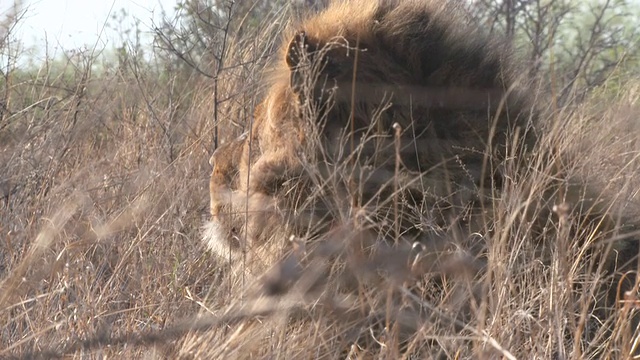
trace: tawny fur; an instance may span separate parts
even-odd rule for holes
[[[214,167],[211,179],[211,211],[215,226],[212,250],[263,257],[287,247],[289,236],[311,237],[349,217],[358,218],[358,209],[363,209],[365,226],[374,228],[382,239],[430,244],[448,238],[441,233],[454,232],[489,234],[493,230],[491,203],[510,179],[503,177],[505,164],[526,168],[529,152],[539,139],[533,127],[539,113],[525,95],[526,84],[518,78],[507,46],[484,36],[464,15],[455,2],[430,0],[356,0],[336,2],[324,12],[306,19],[287,33],[279,62],[275,64],[273,82],[256,111],[250,134],[222,146],[212,157]],[[585,203],[580,186],[557,191],[565,182],[560,182],[535,197],[548,210],[523,215],[522,220],[540,224],[535,231],[544,232],[554,203],[570,200],[595,214],[581,222],[601,231],[610,231],[618,225],[615,220],[596,215],[611,204]],[[260,272],[269,264],[261,264],[256,271]],[[216,246],[218,240],[230,245]]]
[[[360,190],[361,204],[392,193],[391,182],[406,179],[396,186],[408,190],[411,206],[421,206],[426,195],[462,205],[470,201],[469,190],[474,191],[481,186],[489,187],[499,180],[498,165],[505,157],[507,141],[515,141],[516,133],[527,135],[520,143],[526,145],[533,143],[533,132],[528,131],[530,118],[522,109],[530,107],[519,93],[506,47],[485,37],[465,19],[455,4],[438,1],[360,1],[336,2],[324,12],[308,19],[289,31],[282,53],[284,60],[276,64],[274,82],[261,105],[257,108],[251,134],[244,141],[236,140],[216,151],[211,182],[213,216],[218,217],[221,209],[230,207],[229,192],[235,192],[238,198],[260,194],[266,208],[277,207],[285,182],[303,176],[305,162],[316,164],[319,157],[331,164],[344,163],[354,148],[358,149],[358,160],[350,163],[365,170],[359,172],[357,181],[366,183]],[[246,220],[236,216],[236,225],[228,227],[257,243],[267,242],[264,231],[252,223],[265,214],[251,213]],[[396,151],[401,156],[402,166],[396,171]],[[396,123],[402,130],[398,137],[392,128]],[[376,137],[375,141],[361,141],[365,137]],[[293,206],[290,200],[285,207]]]

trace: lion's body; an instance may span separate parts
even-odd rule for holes
[[[530,155],[539,143],[537,122],[540,116],[523,89],[528,84],[517,76],[507,47],[486,37],[453,2],[430,0],[380,1],[354,0],[334,2],[327,10],[300,23],[286,39],[281,61],[275,64],[273,82],[258,108],[248,134],[218,148],[212,159],[214,169],[211,178],[211,206],[214,228],[207,236],[212,249],[224,257],[245,254],[259,273],[278,258],[291,236],[312,240],[323,232],[344,224],[365,229],[387,243],[422,243],[427,251],[440,252],[448,242],[464,242],[473,257],[489,257],[476,237],[488,239],[495,235],[527,237],[538,240],[561,234],[565,214],[560,214],[560,230],[552,213],[552,205],[574,200],[582,229],[570,231],[592,241],[620,224],[604,214],[611,204],[596,197],[584,200],[583,186],[567,186],[562,169],[555,169],[555,153]],[[624,261],[633,257],[629,250]],[[589,242],[584,248],[597,248]]]
[[[322,13],[303,22],[283,49],[284,61],[276,63],[273,84],[256,112],[250,135],[224,146],[216,152],[211,183],[213,216],[218,218],[221,210],[234,203],[235,210],[250,215],[227,215],[227,229],[246,237],[248,242],[261,244],[274,236],[264,232],[264,208],[284,210],[299,203],[301,194],[309,195],[309,189],[283,192],[283,184],[308,173],[310,164],[325,163],[324,176],[346,163],[361,170],[348,181],[359,181],[357,195],[347,185],[342,195],[359,198],[355,202],[364,206],[382,202],[393,193],[392,182],[410,197],[409,207],[426,207],[437,201],[443,206],[464,206],[477,197],[478,187],[490,188],[500,181],[498,165],[505,157],[508,143],[520,135],[528,146],[533,142],[529,114],[522,111],[528,104],[519,94],[505,47],[486,38],[463,18],[458,8],[449,3],[437,1],[340,1]],[[444,217],[461,215],[427,209],[439,216],[438,226],[444,226]],[[326,220],[327,214],[318,214],[318,209],[331,205],[314,202],[314,213]],[[398,136],[392,128],[395,123],[402,129]],[[402,164],[396,169],[397,159]]]

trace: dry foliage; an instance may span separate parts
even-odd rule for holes
[[[592,203],[601,219],[637,219],[640,89],[638,79],[631,79],[617,94],[594,93],[587,102],[556,110],[551,94],[530,90],[531,97],[541,110],[538,138],[525,163],[507,155],[499,161],[504,175],[500,188],[487,195],[485,212],[478,219],[475,233],[466,233],[452,220],[445,229],[425,218],[417,219],[431,230],[433,243],[401,245],[399,218],[405,209],[397,196],[412,183],[395,171],[389,201],[361,206],[349,196],[354,165],[349,159],[327,169],[314,162],[305,163],[300,173],[317,175],[317,192],[297,193],[292,199],[303,199],[296,211],[321,203],[334,220],[330,225],[298,231],[282,213],[262,224],[264,232],[293,235],[237,255],[230,262],[208,252],[200,240],[203,223],[209,219],[209,159],[214,128],[211,116],[215,106],[221,138],[227,143],[248,129],[253,110],[266,93],[264,78],[277,77],[265,63],[265,57],[283,60],[271,52],[276,38],[284,31],[286,13],[272,13],[257,31],[229,41],[225,70],[220,71],[215,93],[211,82],[184,71],[168,74],[133,62],[127,69],[95,75],[90,72],[92,54],[68,58],[68,76],[59,76],[45,66],[37,77],[14,83],[3,98],[12,100],[0,119],[0,321],[0,358],[358,358],[503,358],[542,359],[625,358],[636,348],[639,334],[631,320],[637,306],[635,286],[622,303],[602,300],[622,277],[613,275],[598,253],[608,251],[637,267],[617,226],[604,233],[588,221]],[[265,187],[256,196],[245,187],[243,201],[268,214],[274,209]],[[586,189],[587,198],[558,196],[558,187],[576,179],[570,189]],[[396,155],[399,136],[392,130],[386,153]],[[544,218],[542,228],[525,220]],[[344,137],[345,148],[351,149],[353,138]],[[598,307],[616,305],[604,313]],[[249,215],[241,210],[238,222]],[[506,141],[515,152],[519,145]]]

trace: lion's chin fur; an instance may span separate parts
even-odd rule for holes
[[[221,226],[218,222],[212,220],[206,223],[205,224],[202,229],[202,240],[213,253],[220,259],[232,261],[238,259],[238,251],[231,248],[229,240],[227,239]]]
[[[245,239],[245,251],[242,250],[242,244],[240,239],[226,231],[225,226],[216,220],[212,220],[205,223],[201,229],[202,241],[216,258],[219,264],[229,265],[233,273],[239,274],[241,273],[252,278],[260,276],[280,260],[283,253],[282,239],[286,239],[286,231],[278,232],[271,230],[268,233],[272,235],[265,243],[258,247],[253,247],[251,240]]]

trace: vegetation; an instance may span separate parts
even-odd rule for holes
[[[440,358],[627,358],[639,346],[640,332],[631,320],[638,307],[637,292],[628,293],[613,318],[606,320],[612,331],[586,328],[601,282],[612,279],[586,256],[591,244],[575,245],[565,232],[547,240],[553,256],[543,261],[528,236],[496,232],[482,278],[463,278],[457,292],[433,294],[435,285],[425,280],[415,289],[387,275],[375,286],[361,287],[358,293],[340,297],[300,290],[272,296],[256,296],[265,283],[209,254],[200,239],[204,222],[209,218],[209,159],[215,148],[245,131],[264,90],[270,61],[278,56],[279,36],[288,22],[312,5],[319,8],[324,2],[187,0],[180,4],[182,17],[154,27],[155,48],[145,48],[134,28],[106,59],[98,49],[65,52],[64,56],[28,66],[19,64],[20,49],[12,31],[23,15],[19,10],[0,20],[0,322],[0,358],[397,358],[420,354],[425,347],[438,347]],[[586,177],[606,194],[619,199],[628,218],[638,215],[640,102],[640,70],[633,4],[618,0],[583,3],[570,1],[486,1],[469,4],[470,14],[490,25],[488,30],[509,36],[545,90],[532,95],[551,108],[549,140],[537,150],[541,159],[553,150],[578,155],[574,162],[560,165]],[[537,172],[514,174],[514,183],[495,204],[496,218],[508,224],[518,211],[509,199],[526,199],[556,170],[542,167]],[[375,313],[363,309],[385,309],[387,297],[401,297],[402,310],[429,309],[431,322],[418,324],[419,332],[407,343],[399,344],[394,324],[413,312]],[[455,320],[451,308],[457,299],[479,293],[472,319]],[[393,263],[372,259],[362,267],[373,274],[391,273]],[[315,285],[319,264],[312,263],[298,276]],[[553,221],[560,228],[573,218],[559,208]],[[270,278],[271,283],[285,280],[287,273],[282,271]],[[342,239],[335,234],[326,243]],[[445,333],[438,324],[450,324]]]

